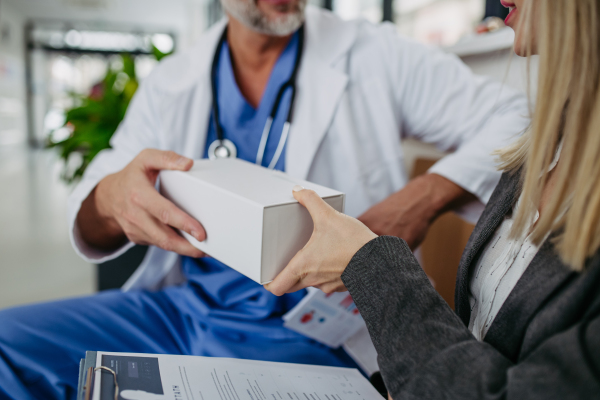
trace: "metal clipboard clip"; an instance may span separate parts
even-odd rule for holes
[[[113,375],[115,388],[114,400],[118,400],[119,392],[119,387],[117,381],[117,374],[111,369],[107,367],[103,366],[97,367],[89,367],[86,374],[86,379],[84,387],[85,397],[84,395],[84,400],[91,400],[93,392],[95,372],[98,370],[104,370],[109,372]]]

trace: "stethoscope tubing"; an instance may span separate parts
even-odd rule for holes
[[[270,135],[273,122],[277,114],[281,101],[286,90],[291,88],[291,94],[290,105],[277,148],[268,168],[273,170],[280,158],[288,138],[292,120],[296,94],[296,83],[298,71],[300,65],[303,52],[304,42],[304,24],[299,29],[299,39],[296,57],[292,73],[287,81],[283,83],[278,92],[270,114],[263,129],[256,158],[256,164],[262,165],[267,142]],[[225,27],[216,48],[211,67],[211,86],[213,102],[212,107],[214,121],[214,125],[217,136],[217,140],[210,145],[209,150],[209,157],[220,158],[216,153],[216,149],[220,146],[226,146],[228,151],[228,157],[236,157],[237,150],[232,142],[226,139],[220,121],[219,114],[220,116],[218,101],[216,83],[217,68],[219,63],[221,50],[227,36],[227,27]],[[211,151],[215,153],[211,155]]]

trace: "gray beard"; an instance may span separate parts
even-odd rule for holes
[[[260,10],[256,4],[255,0],[221,0],[222,5],[226,13],[251,29],[264,34],[275,36],[286,36],[291,34],[297,30],[302,24],[305,18],[304,12],[308,0],[300,0],[293,10],[288,10],[288,12],[284,17],[271,20]]]

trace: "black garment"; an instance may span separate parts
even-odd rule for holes
[[[505,19],[509,13],[509,9],[503,6],[499,0],[486,0],[486,3],[484,19],[490,17],[497,17]]]
[[[342,277],[367,324],[378,354],[378,360],[385,383],[394,400],[413,399],[600,399],[600,252],[588,261],[585,273],[575,273],[561,262],[550,240],[544,243],[498,313],[483,342],[477,341],[467,328],[470,317],[468,297],[468,271],[474,267],[485,245],[517,199],[519,177],[504,174],[474,231],[463,254],[457,278],[456,314],[435,291],[405,242],[394,237],[380,237],[370,242],[355,254]]]

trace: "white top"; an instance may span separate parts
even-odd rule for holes
[[[500,50],[512,49],[514,42],[515,36],[513,28],[505,27],[493,32],[489,32],[484,34],[474,34],[463,37],[459,42],[452,46],[444,48],[444,51],[458,55],[459,57],[463,57],[488,53]]]
[[[521,195],[511,214],[507,215],[486,246],[478,264],[474,270],[470,279],[469,292],[469,299],[471,310],[469,329],[478,340],[483,340],[500,309],[535,256],[540,248],[531,241],[531,232],[539,217],[538,211],[529,223],[528,233],[515,239],[508,238],[519,206],[523,200]],[[562,142],[549,168],[549,172],[555,167],[559,160],[562,147]]]

